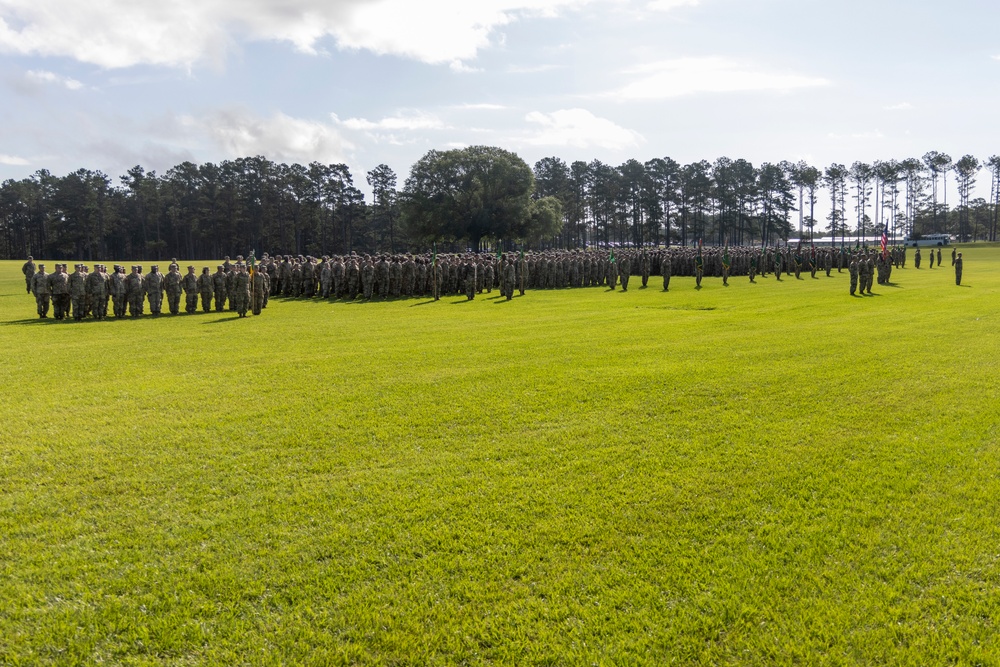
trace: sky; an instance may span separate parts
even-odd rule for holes
[[[931,150],[986,159],[1000,150],[1000,30],[1000,3],[993,0],[939,2],[872,0],[399,0],[0,0],[0,179],[21,179],[43,168],[60,175],[82,168],[100,170],[116,181],[134,164],[161,173],[186,160],[199,163],[260,154],[279,162],[347,163],[363,192],[366,172],[385,162],[404,181],[412,164],[427,152],[485,143],[514,151],[530,164],[546,156],[620,164],[631,158],[670,157],[682,163],[725,156],[754,163],[802,160],[821,168],[830,164],[918,157]],[[988,176],[973,195],[988,197]]]

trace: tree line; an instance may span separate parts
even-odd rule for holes
[[[394,170],[383,164],[364,174],[372,196],[366,199],[346,164],[308,164],[279,164],[261,156],[201,164],[183,162],[160,175],[136,165],[116,181],[102,172],[83,169],[59,177],[43,169],[24,179],[0,183],[0,258],[13,259],[27,255],[88,260],[112,258],[150,259],[236,256],[252,248],[282,254],[425,251],[433,245],[441,250],[494,249],[501,245],[543,249],[614,245],[632,246],[693,243],[774,244],[821,234],[848,240],[889,230],[891,238],[946,231],[964,240],[996,240],[1000,202],[1000,156],[982,161],[968,154],[956,160],[936,150],[917,158],[816,167],[803,162],[753,163],[725,157],[682,165],[670,158],[631,159],[616,167],[597,160],[568,162],[547,156],[530,168],[518,155],[497,147],[476,146],[446,151],[430,151],[414,164],[401,188]],[[990,172],[990,192],[974,197],[978,174],[985,168]],[[949,181],[956,186],[958,202],[947,202]],[[817,207],[827,212],[821,221],[815,217]]]

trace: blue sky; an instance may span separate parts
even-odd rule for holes
[[[161,172],[184,160],[200,162],[260,154],[281,162],[346,162],[364,191],[366,171],[385,162],[404,180],[412,163],[429,150],[476,144],[497,145],[519,153],[530,164],[549,155],[619,164],[630,158],[671,157],[682,163],[725,156],[752,161],[805,160],[815,165],[919,157],[929,150],[987,158],[999,150],[996,114],[1000,72],[1000,2],[925,2],[777,0],[501,0],[466,1],[178,0],[158,3],[118,0],[0,0],[0,178],[22,178],[43,167],[59,175],[85,166],[117,178],[136,163]],[[974,195],[988,196],[986,178]]]

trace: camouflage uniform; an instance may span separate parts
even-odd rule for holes
[[[111,276],[109,291],[111,295],[112,301],[113,312],[116,318],[121,318],[125,316],[127,307],[124,268],[116,265],[114,268],[114,272]]]
[[[235,310],[241,318],[245,317],[249,306],[250,294],[250,278],[246,270],[242,265],[238,264],[235,272],[233,297],[235,301]]]
[[[22,272],[25,277],[26,287],[27,293],[32,293],[32,281],[33,277],[36,272],[36,267],[31,256],[29,256],[22,268]]]
[[[79,321],[85,318],[86,312],[86,277],[78,263],[73,273],[69,275],[69,290],[72,306],[72,315],[73,319]]]
[[[155,315],[160,314],[162,307],[162,294],[166,293],[169,311],[173,315],[179,315],[180,299],[182,291],[182,277],[179,272],[178,268],[173,268],[165,276],[157,272],[156,267],[152,267],[152,271],[146,278],[146,291],[151,313]],[[159,276],[156,280],[152,279],[154,275]]]
[[[195,273],[195,266],[189,266],[187,274],[182,278],[181,283],[185,296],[185,311],[189,314],[193,314],[197,312],[198,300],[198,277]]]
[[[223,265],[218,265],[216,273],[212,275],[212,284],[214,299],[214,305],[216,312],[224,312],[227,293],[227,274],[225,273]]]
[[[208,267],[203,267],[202,272],[197,281],[197,287],[201,300],[202,308],[203,312],[210,312],[212,303],[214,288],[212,276]]]
[[[49,309],[51,294],[51,290],[49,284],[49,274],[46,274],[44,264],[39,264],[37,272],[32,274],[31,282],[29,286],[36,300],[36,307],[39,317],[45,319]]]
[[[849,264],[850,286],[850,295],[855,295],[859,278],[859,265],[856,257],[852,257]]]
[[[257,269],[251,279],[251,310],[254,316],[260,315],[263,307],[267,291],[267,273]]]
[[[627,291],[631,268],[631,264],[627,255],[624,255],[619,263],[619,269],[622,291]]]
[[[143,284],[142,278],[137,266],[133,266],[130,274],[125,278],[126,296],[129,312],[132,317],[138,317],[143,314],[144,299]]]
[[[90,298],[91,312],[95,319],[102,320],[106,318],[107,312],[107,285],[106,280],[100,265],[95,265],[94,270],[86,279],[86,286],[88,294]]]
[[[954,267],[955,269],[955,275],[956,285],[960,287],[962,278],[963,268],[963,263],[962,254],[958,253],[955,259]]]
[[[363,263],[360,269],[361,273],[362,290],[363,298],[368,300],[372,299],[375,281],[375,267],[370,258],[366,258]]]
[[[167,277],[176,273],[173,269],[165,276],[159,271],[159,267],[155,266],[151,266],[143,281],[143,288],[146,293],[146,297],[149,301],[149,312],[153,315],[159,315],[163,308],[163,291],[167,288],[167,299],[170,300],[170,291],[167,287]]]

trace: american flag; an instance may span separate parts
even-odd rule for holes
[[[887,250],[888,236],[888,230],[887,225],[882,229],[881,242],[881,248],[883,259],[886,259],[888,254]]]

